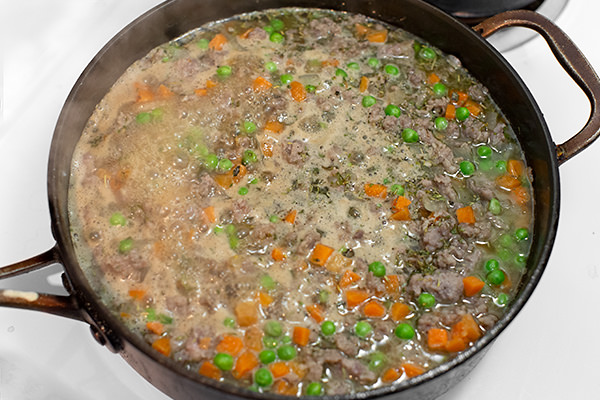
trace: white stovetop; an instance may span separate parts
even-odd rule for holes
[[[63,103],[81,71],[106,42],[135,17],[157,4],[161,0],[22,0],[12,2],[0,1],[0,71],[1,115],[0,146],[0,267],[36,255],[53,246],[46,195],[46,167],[52,133]],[[465,379],[444,396],[442,400],[591,399],[600,397],[600,257],[597,252],[600,248],[600,143],[596,143],[561,167],[562,195],[561,218],[552,256],[538,287],[524,309],[490,349],[477,368]],[[0,308],[0,400],[39,400],[44,399],[77,400],[163,400],[167,398],[139,376],[120,357],[95,343],[86,324],[35,312]],[[541,107],[556,142],[562,142],[579,130],[587,118],[589,107],[586,99],[561,69],[542,40],[537,39],[504,54],[527,84]],[[598,46],[600,1],[571,0],[557,22],[574,40],[596,69],[600,71],[600,50]],[[8,286],[29,289],[56,284],[58,267],[48,272],[50,284],[46,283],[44,276],[0,282],[0,287]]]

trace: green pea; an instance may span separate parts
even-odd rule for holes
[[[308,83],[305,87],[306,91],[309,93],[314,93],[316,90],[316,86],[309,84]]]
[[[336,327],[334,322],[327,320],[321,324],[321,330],[322,334],[326,336],[330,336],[334,334],[336,331]]]
[[[386,73],[393,76],[399,75],[399,70],[397,66],[390,64],[389,64],[384,67],[385,74]]]
[[[268,364],[276,360],[276,353],[272,350],[264,350],[259,353],[259,358],[260,362],[264,364]]]
[[[265,334],[273,337],[277,337],[281,336],[283,332],[281,324],[279,322],[272,320],[266,322],[263,328]]]
[[[230,317],[226,317],[223,322],[223,325],[229,328],[235,328],[236,324],[234,319]]]
[[[249,190],[247,187],[240,187],[238,190],[238,194],[244,196],[248,194]]]
[[[374,276],[378,277],[382,277],[386,275],[386,268],[384,264],[382,262],[378,261],[373,261],[375,262],[370,263],[368,267],[368,270],[373,273]]]
[[[405,191],[404,187],[402,185],[396,184],[392,184],[389,190],[391,194],[395,195],[400,196],[404,195]]]
[[[220,78],[224,78],[229,77],[232,73],[232,69],[230,66],[224,65],[226,66],[221,66],[217,68],[217,74]]]
[[[290,74],[282,74],[280,78],[280,81],[282,85],[286,85],[293,81],[293,76]]]
[[[359,64],[355,62],[351,62],[346,65],[349,69],[355,70],[359,70],[360,68]]]
[[[422,292],[419,296],[417,300],[418,303],[421,307],[426,308],[431,308],[435,306],[436,302],[435,296],[431,294],[426,292]]]
[[[502,284],[505,280],[505,273],[500,269],[496,269],[491,271],[487,274],[486,279],[489,284],[497,286]]]
[[[442,83],[438,82],[433,85],[432,89],[435,95],[435,96],[440,97],[447,95],[448,91],[447,87]]]
[[[212,170],[216,169],[219,162],[219,160],[216,154],[212,153],[205,156],[203,161],[204,165],[207,169]]]
[[[136,122],[140,124],[146,124],[151,122],[152,118],[150,113],[148,112],[140,112],[142,113],[138,113],[135,118]]]
[[[262,288],[268,291],[275,289],[277,285],[276,281],[269,275],[262,275],[260,278],[260,284]]]
[[[497,162],[495,168],[496,166],[497,171],[502,173],[506,172],[507,168],[507,162],[503,160],[501,160]]]
[[[209,45],[209,40],[205,38],[198,40],[198,42],[196,42],[196,46],[201,49],[205,50],[208,49]]]
[[[243,126],[242,127],[244,132],[247,133],[254,133],[257,129],[257,127],[255,123],[251,121],[247,120],[243,122]]]
[[[492,154],[492,150],[489,146],[485,145],[484,145],[477,147],[477,153],[480,158],[489,158]]]
[[[444,117],[437,117],[434,121],[435,130],[442,131],[446,130],[449,124],[448,120]]]
[[[527,261],[527,256],[524,254],[518,254],[515,258],[515,262],[519,267],[523,267],[526,265]]]
[[[230,170],[233,166],[233,162],[228,159],[221,159],[218,161],[217,168],[217,169],[223,172],[226,172]]]
[[[276,63],[272,62],[268,62],[264,64],[266,70],[272,73],[277,71],[278,68]]]
[[[273,33],[275,30],[271,25],[267,25],[263,27],[263,30],[269,34]]]
[[[243,165],[247,165],[256,162],[258,158],[255,152],[249,149],[248,149],[243,152],[242,159],[242,163]]]
[[[262,340],[264,347],[273,349],[277,347],[279,345],[279,341],[276,338],[268,336],[263,336]]]
[[[409,340],[413,338],[415,334],[414,328],[409,324],[407,323],[401,323],[395,328],[394,333],[398,338],[405,340]]]
[[[430,61],[435,60],[437,56],[434,50],[428,47],[422,46],[419,51],[418,54],[419,58],[426,61]]]
[[[455,111],[455,116],[458,121],[465,121],[470,115],[470,111],[465,107],[457,107]]]
[[[377,371],[384,367],[387,361],[386,357],[385,356],[382,352],[378,351],[371,353],[370,359],[368,364],[368,368],[372,371]]]
[[[407,143],[414,143],[418,142],[420,138],[418,133],[414,130],[409,128],[405,128],[402,132],[402,139]]]
[[[498,215],[501,213],[502,209],[501,205],[498,199],[494,198],[492,198],[489,203],[488,208],[489,211],[494,215]]]
[[[359,321],[355,324],[354,331],[354,332],[358,337],[363,338],[367,337],[371,333],[373,329],[371,325],[366,321]]]
[[[280,218],[276,215],[272,215],[269,217],[269,221],[273,223],[276,223],[280,221]]]
[[[348,76],[348,74],[343,69],[339,68],[337,68],[335,72],[335,76],[341,77],[343,78],[347,78]]]
[[[329,291],[323,289],[319,291],[319,302],[323,304],[327,303],[329,299],[329,295],[330,295]]]
[[[466,161],[462,161],[459,165],[460,170],[464,177],[465,176],[471,176],[475,171],[475,166],[471,161],[465,160]]]
[[[291,360],[295,358],[297,354],[297,352],[294,346],[287,344],[281,346],[277,349],[277,353],[278,357],[282,360],[287,361]]]
[[[498,260],[494,259],[488,259],[484,265],[484,269],[488,272],[499,269],[499,264]]]
[[[378,59],[372,57],[368,59],[367,63],[370,67],[375,68],[377,68],[378,67],[380,63]]]
[[[274,30],[279,31],[283,30],[285,26],[284,22],[280,19],[275,18],[270,21],[270,26],[273,27]]]
[[[120,253],[127,253],[132,250],[134,243],[133,239],[129,236],[128,238],[121,240],[119,244],[119,248],[118,248]]]
[[[150,322],[155,321],[156,321],[157,318],[156,311],[154,308],[147,307],[145,311],[146,313],[146,320]]]
[[[321,383],[319,382],[312,382],[307,386],[305,394],[309,396],[318,396],[322,394],[323,392],[323,388]]]
[[[478,165],[479,169],[483,171],[491,171],[494,165],[493,161],[489,158],[485,158],[487,159],[480,159]]]
[[[228,240],[230,248],[234,250],[238,247],[239,241],[238,237],[235,235],[233,235],[228,237]]]
[[[401,114],[402,113],[400,108],[398,106],[391,104],[390,104],[385,107],[384,111],[386,115],[394,116],[395,117],[399,117]]]
[[[230,354],[224,353],[217,353],[213,359],[213,362],[215,366],[224,371],[230,371],[233,367],[234,363],[234,359],[233,358]]]
[[[372,106],[376,104],[376,100],[375,97],[368,95],[367,95],[362,98],[362,103],[363,107],[367,108]]]
[[[125,226],[127,223],[127,219],[120,212],[116,212],[111,215],[111,216],[109,220],[110,225],[115,226]]]
[[[284,35],[280,33],[275,31],[276,32],[272,32],[269,37],[270,41],[274,43],[278,43],[278,44],[283,42],[285,38],[284,39]]]
[[[215,226],[213,229],[213,233],[215,234],[219,234],[223,232],[224,230],[224,228],[220,226]]]
[[[271,373],[268,369],[264,368],[260,368],[255,372],[254,377],[254,381],[257,385],[261,387],[265,387],[271,385],[273,381],[273,377]]]
[[[229,235],[233,235],[236,233],[236,229],[235,225],[231,224],[228,224],[224,229],[226,234]]]
[[[499,238],[499,243],[502,247],[506,248],[510,248],[514,246],[515,242],[514,237],[508,234],[501,234]]]
[[[292,338],[290,336],[286,335],[284,335],[281,339],[281,343],[284,344],[288,344],[292,342]]]
[[[517,241],[521,241],[526,240],[529,238],[529,232],[527,228],[520,228],[515,231],[515,235],[514,235]]]
[[[507,304],[509,300],[509,296],[508,295],[504,293],[500,293],[497,297],[496,300],[496,304],[500,306],[503,306]]]

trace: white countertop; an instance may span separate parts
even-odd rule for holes
[[[39,254],[53,246],[46,192],[47,161],[53,130],[64,101],[80,73],[108,40],[133,19],[161,1],[157,0],[24,0],[0,3],[0,102],[0,267]],[[558,235],[546,271],[532,297],[523,310],[491,347],[477,368],[465,379],[443,396],[442,400],[591,399],[600,397],[600,347],[598,343],[600,328],[600,213],[600,143],[596,143],[560,168],[562,201]],[[88,326],[82,323],[36,312],[0,308],[0,400],[39,400],[44,399],[85,400],[164,400],[168,398],[143,379],[117,355],[98,345],[91,337]],[[554,59],[543,40],[538,38],[504,54],[528,85],[543,112],[556,143],[563,142],[582,127],[589,113],[588,101]],[[600,50],[598,46],[600,1],[571,0],[557,22],[580,48],[595,68],[600,72]],[[58,266],[39,276],[0,281],[0,287],[56,290]]]

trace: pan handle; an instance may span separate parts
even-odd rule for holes
[[[17,308],[40,311],[73,319],[83,321],[83,316],[73,296],[69,296],[55,295],[6,289],[0,289],[0,306]],[[25,260],[0,268],[0,280],[35,271],[48,266],[59,263],[61,260],[57,248],[53,248],[43,253]]]
[[[563,143],[556,146],[557,158],[560,165],[587,147],[600,136],[600,110],[597,105],[600,98],[600,80],[586,58],[566,34],[566,33],[549,20],[540,14],[527,10],[515,10],[502,13],[487,19],[472,28],[484,37],[486,37],[503,28],[517,26],[533,29],[544,38],[560,64],[583,91],[589,100],[591,107],[590,117],[583,128],[575,135]]]

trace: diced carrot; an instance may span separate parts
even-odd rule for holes
[[[398,380],[401,376],[401,375],[400,371],[396,368],[389,368],[382,374],[381,378],[383,382],[388,383]]]
[[[372,197],[386,198],[387,194],[387,188],[385,185],[379,184],[368,183],[364,184],[364,190],[366,195]]]
[[[218,51],[222,50],[224,46],[228,41],[226,37],[223,34],[219,33],[214,36],[211,40],[208,45],[209,49]]]
[[[506,168],[508,173],[512,176],[516,178],[520,178],[523,174],[524,170],[524,165],[522,161],[513,159],[508,159],[510,160],[507,160]]]
[[[213,178],[218,185],[225,189],[226,189],[230,188],[233,184],[233,178],[232,174],[228,173],[224,173],[226,174],[218,174],[213,177]]]
[[[428,347],[432,350],[445,350],[448,339],[448,332],[446,329],[436,328],[431,328],[427,333],[427,341]]]
[[[170,339],[164,336],[157,339],[152,343],[152,347],[163,355],[168,356],[171,354],[171,350]]]
[[[258,308],[256,302],[252,301],[245,301],[237,304],[235,308],[235,313],[238,325],[243,327],[248,326],[255,324],[258,320]]]
[[[247,174],[247,168],[242,164],[237,164],[229,171],[232,175],[232,179],[234,183],[236,183],[240,182],[243,177]]]
[[[197,88],[199,89],[195,89],[194,92],[197,96],[202,97],[207,95],[208,93],[207,89],[205,88]]]
[[[359,23],[355,24],[355,28],[358,35],[362,36],[366,35],[369,31],[369,28],[361,24],[357,24]]]
[[[142,300],[146,295],[147,291],[143,289],[131,289],[128,291],[128,295],[132,298],[136,300]]]
[[[292,210],[284,217],[284,221],[290,223],[290,224],[294,224],[296,218],[297,212],[297,210]]]
[[[411,311],[410,307],[406,304],[398,302],[397,302],[393,304],[392,305],[390,309],[390,315],[393,321],[398,322],[404,320],[411,312]]]
[[[384,284],[386,288],[386,292],[389,294],[397,294],[399,290],[400,286],[400,277],[397,275],[396,275],[391,274],[387,275],[383,278]]]
[[[313,264],[319,266],[323,266],[327,260],[331,255],[333,253],[334,249],[328,246],[324,245],[318,242],[313,249],[311,254],[308,260]]]
[[[257,352],[261,350],[263,345],[262,342],[263,333],[262,329],[261,329],[256,326],[250,326],[246,331],[244,335],[244,344],[247,349]]]
[[[369,298],[370,296],[366,291],[358,289],[350,289],[345,291],[346,302],[348,307],[351,308],[355,307],[361,304]]]
[[[361,279],[360,275],[359,275],[354,272],[350,270],[346,270],[342,275],[338,284],[340,288],[344,288],[353,284]]]
[[[266,293],[260,290],[257,294],[257,298],[261,307],[265,308],[272,304],[274,300],[273,297]]]
[[[471,342],[476,340],[481,337],[481,331],[477,323],[471,314],[464,314],[460,321],[453,325],[451,329],[451,333],[452,337],[459,337],[465,340],[465,342]]]
[[[312,318],[318,323],[319,323],[323,322],[325,318],[323,314],[323,310],[321,306],[318,304],[314,304],[306,306],[306,309],[311,318]]]
[[[448,104],[445,111],[445,115],[444,115],[446,119],[451,120],[455,119],[455,117],[456,107],[452,104]]]
[[[130,175],[132,171],[126,168],[122,168],[124,169],[121,169],[111,178],[109,183],[110,187],[113,191],[117,191],[121,189],[126,182]]]
[[[148,85],[141,83],[136,83],[135,86],[137,94],[137,99],[135,100],[139,103],[141,103],[148,102],[154,100],[154,93],[149,85]]]
[[[272,389],[275,393],[282,395],[294,396],[297,395],[298,390],[297,386],[292,384],[286,380],[282,379],[275,382]]]
[[[372,43],[383,43],[387,40],[387,36],[388,34],[387,30],[383,30],[379,31],[374,31],[367,34],[367,40]]]
[[[290,372],[290,367],[284,362],[275,362],[270,365],[270,370],[272,374],[275,379],[282,377],[286,375]]]
[[[158,91],[159,96],[163,98],[168,98],[174,95],[174,93],[167,87],[163,84],[160,84],[157,91]]]
[[[299,326],[295,326],[293,330],[293,332],[292,339],[294,343],[300,346],[305,346],[308,344],[310,335],[310,329],[303,327]]]
[[[205,215],[208,222],[212,223],[216,222],[216,218],[214,206],[208,206],[203,209],[204,215]]]
[[[221,370],[212,363],[209,361],[205,361],[200,367],[198,372],[202,375],[212,379],[218,380],[221,378],[222,374],[221,375]]]
[[[334,67],[338,67],[339,65],[339,60],[335,59],[330,59],[328,60],[322,61],[321,64],[322,67],[327,67],[329,66]]]
[[[467,344],[463,338],[456,336],[451,335],[446,345],[446,351],[451,352],[457,352],[465,350],[467,348]]]
[[[530,196],[528,192],[525,187],[522,186],[518,186],[512,190],[511,196],[516,203],[522,205],[526,204],[529,200]]]
[[[410,363],[402,363],[402,368],[406,374],[408,378],[412,378],[419,375],[423,374],[426,370],[422,367],[418,365]]]
[[[211,80],[207,80],[206,83],[206,88],[208,89],[213,88],[217,86],[217,83]]]
[[[328,271],[335,273],[339,273],[343,270],[350,267],[352,264],[352,259],[345,257],[340,253],[336,252],[328,259],[324,266]]]
[[[208,349],[212,341],[213,340],[209,337],[204,337],[198,340],[198,344],[199,348],[204,349]]]
[[[165,327],[164,326],[161,322],[157,321],[150,321],[146,323],[146,328],[151,332],[158,335],[162,335],[165,331]]]
[[[399,196],[393,201],[392,206],[392,210],[399,210],[403,208],[407,207],[411,204],[411,200],[407,198],[404,196]]]
[[[476,221],[473,210],[471,206],[466,206],[456,210],[456,215],[458,223],[465,223],[472,224],[476,222]]]
[[[368,88],[369,82],[369,78],[365,77],[367,76],[362,76],[360,82],[359,86],[359,90],[361,93],[365,92]]]
[[[216,347],[217,352],[223,353],[227,353],[233,356],[237,356],[244,347],[243,341],[241,337],[230,335],[225,335],[221,340]]]
[[[262,153],[265,157],[269,158],[273,156],[273,146],[274,148],[273,142],[269,141],[266,141],[261,144],[261,149]]]
[[[286,257],[286,256],[282,249],[278,247],[276,247],[272,249],[271,253],[271,257],[276,261],[283,261]]]
[[[261,76],[259,76],[254,80],[253,85],[253,90],[256,92],[262,92],[267,90],[271,88],[272,87],[272,83],[268,81],[268,80]]]
[[[380,318],[386,315],[386,311],[385,307],[378,301],[376,300],[369,300],[363,307],[363,312],[367,317],[376,318]]]
[[[507,190],[511,190],[521,185],[521,183],[519,179],[509,174],[505,174],[496,178],[495,183],[496,181],[496,185],[502,188]]]
[[[433,72],[431,72],[427,77],[427,83],[431,85],[432,85],[439,82],[440,80],[439,76]]]
[[[249,373],[257,366],[259,365],[259,361],[256,355],[251,351],[244,351],[237,359],[234,368],[232,372],[233,376],[237,379],[241,379],[245,377]]]
[[[468,109],[471,115],[476,117],[477,116],[481,113],[482,109],[481,105],[474,101],[470,99],[465,102],[464,106]]]
[[[305,88],[303,84],[297,81],[292,81],[290,84],[290,92],[293,99],[297,102],[301,102],[305,100],[307,96],[307,93]]]
[[[268,121],[265,125],[264,129],[271,132],[275,133],[279,133],[283,130],[284,126],[281,122],[274,120],[270,121]]]
[[[288,364],[291,370],[301,379],[303,379],[307,372],[307,369],[305,365],[294,361],[292,361],[288,363]]]
[[[455,104],[460,105],[458,106],[463,106],[469,98],[469,96],[466,92],[454,90],[449,92],[450,97],[456,99]]]
[[[392,214],[390,218],[393,220],[400,221],[407,221],[411,220],[411,218],[410,211],[408,207],[404,207],[397,210],[397,211]]]
[[[486,284],[482,280],[475,276],[468,276],[463,279],[464,294],[467,298],[473,296],[481,291]]]

